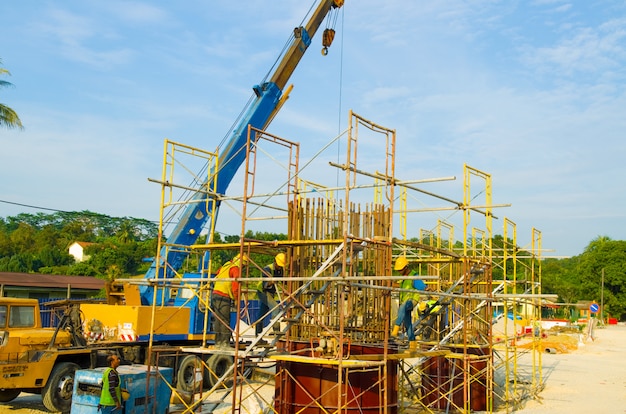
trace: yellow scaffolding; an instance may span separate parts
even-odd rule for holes
[[[232,413],[260,404],[274,413],[341,413],[357,409],[369,413],[490,411],[515,408],[523,398],[537,393],[542,387],[540,346],[531,347],[530,380],[523,379],[527,366],[517,342],[528,333],[509,332],[508,312],[516,319],[523,303],[529,303],[533,321],[539,320],[541,300],[541,234],[533,228],[531,249],[527,251],[518,247],[515,224],[505,218],[503,244],[495,247],[493,231],[494,208],[507,206],[493,204],[490,174],[465,165],[462,202],[435,194],[395,177],[396,133],[350,111],[346,139],[345,164],[328,163],[346,174],[343,187],[329,187],[305,178],[299,162],[299,144],[250,127],[241,190],[238,196],[208,194],[204,202],[239,203],[235,209],[240,217],[239,240],[232,243],[214,243],[215,220],[210,220],[208,242],[190,246],[168,246],[162,236],[166,223],[174,218],[165,211],[185,204],[185,199],[174,199],[166,194],[173,188],[188,189],[169,172],[178,162],[173,155],[188,154],[202,158],[217,172],[216,155],[167,141],[163,165],[160,247],[190,249],[190,266],[197,265],[207,251],[212,258],[226,249],[252,258],[240,281],[245,285],[253,284],[264,265],[259,257],[284,252],[287,258],[286,274],[273,282],[280,284],[280,307],[254,319],[245,311],[236,311],[233,336],[237,345],[232,351],[217,351],[208,346],[198,348],[200,370],[210,372],[210,388],[205,388],[195,402],[184,406],[183,412],[191,412],[203,404],[230,403]],[[416,315],[417,345],[389,337],[399,292],[392,283],[402,278],[392,273],[393,258],[404,254],[430,289],[422,292],[423,299],[436,301],[432,313]],[[437,219],[432,229],[417,229],[410,219],[428,209],[414,209],[409,202],[414,195],[452,204],[432,211],[450,210],[463,214],[460,232],[448,219]],[[273,231],[286,233],[286,240],[266,241],[249,239],[247,235],[261,222],[271,222]],[[361,146],[380,155],[361,164],[358,157]],[[194,292],[209,310],[208,287],[201,287]],[[247,310],[253,296],[244,292],[235,302]],[[273,318],[258,337],[254,333],[254,324],[261,324],[266,317]],[[494,337],[493,327],[503,317],[504,335]],[[367,201],[361,190],[374,188],[374,202]],[[270,169],[263,157],[282,162],[280,168]],[[274,371],[263,377],[268,360],[275,366]],[[528,269],[528,277],[518,278],[518,268]],[[202,273],[208,274],[217,264],[208,264]],[[233,363],[218,369],[219,361]],[[273,384],[269,397],[264,391]],[[279,332],[273,332],[272,325],[279,326]],[[531,334],[531,341],[542,340]],[[396,228],[401,238],[393,237]],[[459,232],[463,240],[454,240]]]

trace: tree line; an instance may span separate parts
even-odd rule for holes
[[[24,214],[0,219],[0,271],[64,275],[94,276],[105,279],[123,278],[146,273],[156,252],[157,247],[158,225],[148,220],[125,217],[112,217],[88,211],[76,212],[65,212]],[[616,240],[600,236],[590,242],[581,254],[570,258],[558,259],[549,258],[541,261],[542,293],[558,294],[558,302],[571,305],[580,300],[591,300],[604,304],[605,313],[622,320],[626,320],[626,241]],[[69,245],[77,241],[94,243],[86,248],[87,260],[77,263],[68,252]],[[287,240],[284,234],[247,232],[246,238],[261,240]],[[234,251],[216,251],[213,258],[214,270],[233,256]],[[223,235],[215,234],[214,243],[238,243],[239,235]],[[505,274],[510,278],[510,269],[493,268],[493,280],[502,280]],[[491,240],[495,250],[501,249],[510,242],[497,235]],[[252,258],[256,263],[271,263],[272,257],[268,254],[259,254]],[[529,278],[526,266],[517,266],[517,281]],[[188,271],[196,271],[198,263],[191,258],[186,265]],[[530,263],[530,259],[520,258],[521,264]],[[201,238],[199,244],[206,240]]]
[[[158,225],[147,220],[126,217],[118,218],[86,211],[81,212],[58,212],[51,214],[24,214],[0,219],[0,271],[64,275],[93,276],[112,278],[133,275],[147,271],[149,264],[142,259],[154,256],[157,245]],[[83,262],[75,262],[74,257],[69,254],[69,246],[76,241],[95,243],[85,249],[89,259]]]

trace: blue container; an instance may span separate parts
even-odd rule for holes
[[[146,365],[119,366],[117,370],[120,376],[121,386],[129,391],[130,397],[124,403],[123,414],[142,414],[146,412],[158,414],[167,414],[170,404],[171,390],[166,383],[172,383],[173,373],[173,368],[158,367],[158,373],[156,368],[152,367],[149,373]],[[102,379],[105,368],[97,368],[89,370],[79,370],[75,372],[74,387],[71,409],[71,414],[98,414],[98,407],[102,386]]]
[[[244,301],[245,300],[240,301],[240,305],[239,309],[240,319],[247,324],[251,324],[255,322],[259,319],[260,315],[260,302],[257,300],[252,300],[251,299]],[[234,328],[236,324],[237,312],[231,312],[230,319],[230,324],[231,328]],[[268,317],[266,324],[270,322]]]

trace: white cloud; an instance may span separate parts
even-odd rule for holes
[[[626,36],[626,19],[610,20],[597,27],[574,28],[563,35],[559,42],[553,45],[535,47],[527,45],[524,51],[524,62],[545,73],[556,70],[559,74],[569,77],[579,74],[597,74],[601,76],[602,72],[618,69],[624,64],[625,52],[624,40]]]

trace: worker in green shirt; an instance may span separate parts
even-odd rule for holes
[[[398,314],[391,334],[392,337],[397,337],[399,334],[400,326],[403,324],[407,334],[408,341],[414,341],[415,337],[412,320],[412,312],[419,302],[420,296],[419,291],[425,290],[426,286],[422,280],[411,278],[400,280],[399,285],[400,289]],[[394,266],[394,270],[399,271],[402,276],[417,276],[416,272],[410,270],[408,261],[405,256],[401,256],[396,259]]]
[[[102,389],[99,404],[99,410],[101,414],[106,414],[121,413],[122,407],[121,384],[119,375],[116,370],[119,366],[121,362],[119,356],[112,354],[107,357],[108,368],[103,372],[103,378]]]

